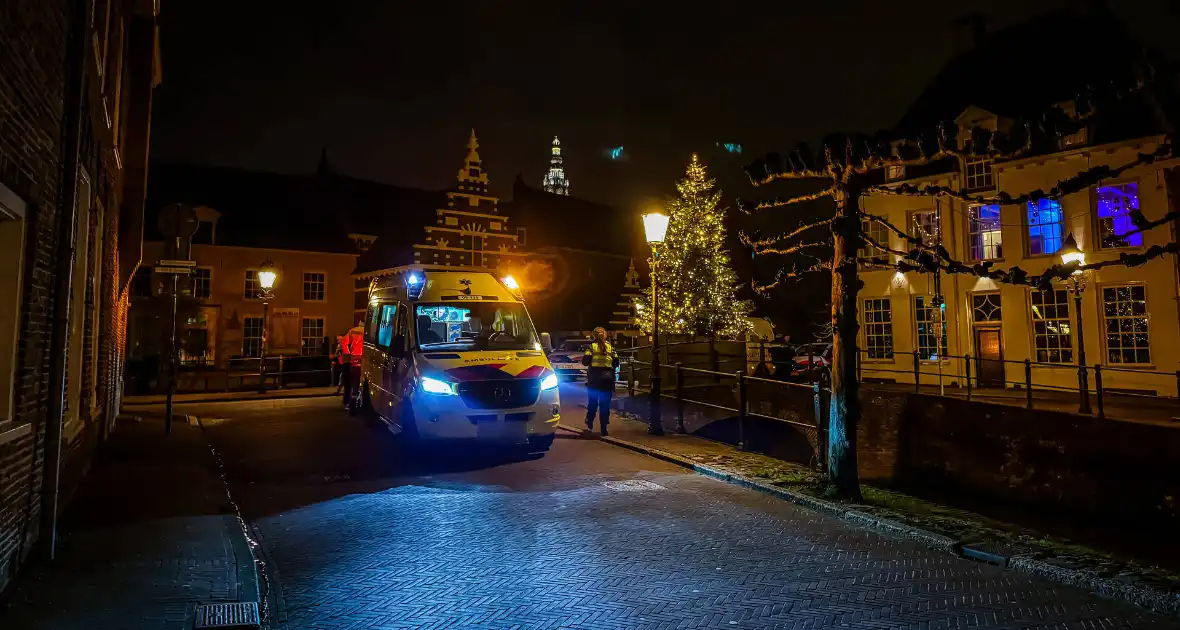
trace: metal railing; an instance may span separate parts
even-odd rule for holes
[[[219,391],[228,392],[258,386],[260,374],[259,364],[262,359],[258,357],[234,357],[229,360],[227,368],[219,368],[204,361],[180,361],[177,377],[177,391],[188,392],[206,392]],[[334,385],[334,371],[329,356],[274,355],[266,357],[266,368],[263,375],[268,388],[281,389],[294,385],[309,386]],[[139,380],[151,380],[151,375],[140,376]]]
[[[913,379],[914,392],[920,393],[923,386],[950,384],[955,387],[962,387],[967,400],[971,400],[976,391],[991,386],[1024,390],[1025,396],[1024,407],[1034,409],[1037,391],[1071,393],[1077,396],[1079,412],[1105,418],[1108,396],[1119,396],[1163,400],[1173,404],[1180,404],[1180,400],[1175,396],[1106,388],[1103,375],[1112,372],[1173,379],[1180,392],[1180,370],[1173,372],[1101,365],[1080,365],[1022,360],[984,358],[970,355],[944,355],[941,359],[924,357],[920,352],[890,352],[886,356],[874,357],[871,350],[861,350],[857,368],[858,378],[863,383],[865,379],[864,373],[877,374],[903,374]],[[1050,374],[1056,371],[1076,372],[1076,384],[1067,386],[1034,378],[1034,372]],[[1022,366],[1023,378],[1019,380],[1009,380],[1007,365]],[[982,370],[987,364],[998,365],[998,377],[984,377]],[[897,359],[909,355],[912,367],[904,369],[897,368]],[[1096,404],[1091,407],[1091,396]],[[1093,374],[1092,384],[1088,377]]]
[[[831,392],[818,382],[807,384],[750,376],[744,369],[731,372],[724,372],[686,366],[681,361],[670,365],[660,365],[661,377],[667,371],[673,375],[671,391],[662,386],[655,394],[661,399],[675,400],[676,429],[677,433],[685,433],[685,405],[689,404],[732,413],[737,421],[737,446],[739,450],[749,450],[750,446],[747,422],[752,418],[784,423],[816,434],[813,446],[812,461],[820,471],[825,465],[827,434],[827,402]],[[772,387],[789,388],[801,392],[807,392],[811,399],[811,422],[806,422],[755,412],[750,409],[750,384],[762,384]],[[637,392],[651,397],[651,362],[630,358],[621,365],[629,398],[634,398]],[[705,400],[693,397],[693,391],[702,392],[707,389],[717,390],[719,385],[730,391],[735,405],[720,404],[717,400]],[[648,371],[647,387],[642,387],[644,370]],[[650,349],[649,346],[624,350]]]

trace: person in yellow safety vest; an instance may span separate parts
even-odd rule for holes
[[[588,430],[593,430],[596,410],[600,421],[601,435],[607,436],[611,402],[615,387],[615,370],[619,365],[620,361],[611,344],[607,341],[605,328],[598,327],[593,330],[593,341],[587,348],[582,361],[587,368],[587,381],[588,399],[586,423]]]

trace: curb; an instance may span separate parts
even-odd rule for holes
[[[794,492],[734,473],[696,462],[674,453],[609,436],[602,436],[586,430],[559,423],[560,429],[653,457],[715,479],[771,495],[809,509],[834,516],[853,525],[887,535],[916,541],[934,550],[943,551],[964,559],[974,560],[962,553],[962,542],[938,533],[848,508],[838,503]],[[1161,614],[1180,615],[1180,595],[1099,576],[1090,571],[1062,567],[1028,556],[1018,555],[1007,559],[1006,568],[1065,584],[1090,590],[1100,595],[1124,601]]]

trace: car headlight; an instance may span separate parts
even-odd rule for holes
[[[557,388],[559,383],[558,378],[556,374],[550,374],[542,379],[540,386],[542,390],[549,390]]]
[[[423,377],[421,383],[421,388],[423,392],[432,394],[447,395],[456,395],[455,387],[453,383],[448,382],[428,377]]]

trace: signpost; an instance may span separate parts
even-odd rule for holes
[[[193,208],[180,204],[172,204],[162,209],[158,218],[158,226],[165,242],[166,254],[175,258],[160,260],[155,268],[155,272],[172,275],[172,318],[168,381],[167,386],[165,428],[166,434],[171,434],[173,396],[175,389],[178,371],[177,322],[179,286],[178,281],[181,276],[188,276],[196,266],[196,262],[188,259],[189,238],[195,233],[198,227],[197,215]]]

